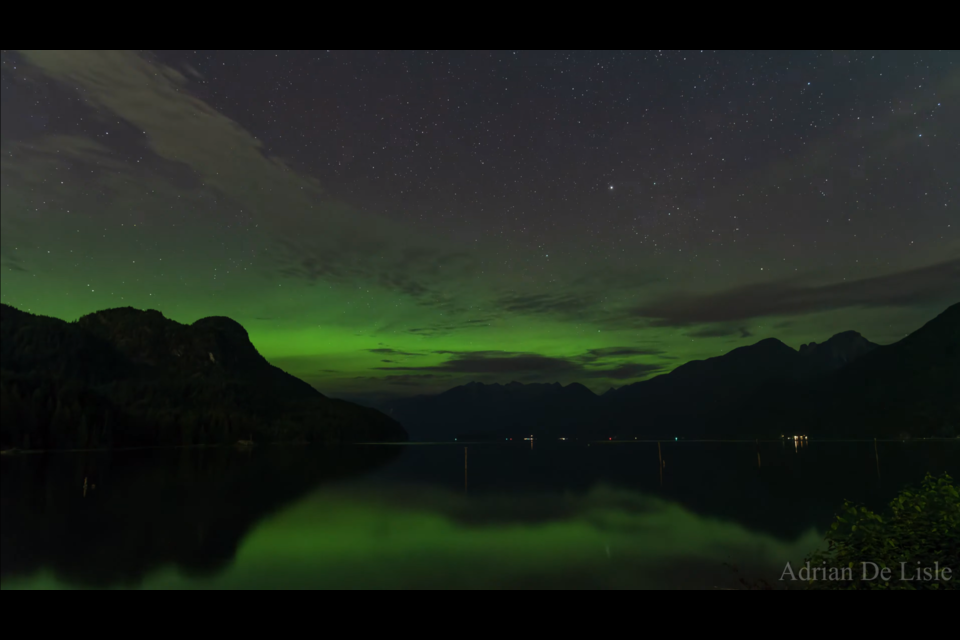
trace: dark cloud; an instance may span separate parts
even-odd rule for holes
[[[395,266],[402,271],[412,270],[430,276],[439,276],[454,269],[464,272],[469,272],[472,262],[472,257],[464,252],[443,252],[425,248],[408,248],[401,251],[395,262]]]
[[[467,320],[457,320],[454,318],[446,322],[424,327],[407,328],[405,331],[409,333],[424,337],[437,337],[446,336],[461,330],[488,327],[497,319],[493,317],[488,317],[484,318],[475,318]],[[456,312],[449,314],[456,315]]]
[[[728,337],[734,333],[733,329],[722,327],[708,327],[703,329],[695,330],[685,334],[690,337],[703,338]]]
[[[960,298],[960,258],[928,267],[861,280],[824,285],[805,285],[799,279],[745,286],[717,294],[695,295],[672,295],[634,309],[635,316],[652,320],[655,326],[684,326],[699,324],[734,322],[768,316],[787,316],[820,312],[852,307],[907,307]]]
[[[595,352],[608,352],[620,354],[619,356],[646,354],[651,350],[629,348],[599,349],[583,355],[570,358],[553,357],[536,354],[499,351],[435,351],[434,354],[451,356],[447,361],[439,365],[419,367],[378,367],[381,371],[429,371],[442,372],[452,375],[503,375],[522,376],[531,379],[538,377],[566,377],[580,379],[603,379],[608,378],[621,380],[637,378],[662,370],[662,365],[641,363],[621,363],[611,367],[586,366],[596,364],[599,358]]]
[[[442,354],[448,354],[454,356],[441,365],[422,367],[402,367],[380,368],[389,370],[441,371],[453,374],[505,374],[528,373],[575,373],[581,369],[577,364],[561,358],[555,358],[533,354],[528,354],[492,351],[478,352],[436,352]]]
[[[395,272],[389,273],[381,273],[376,275],[377,281],[380,286],[386,290],[396,292],[413,298],[420,302],[429,301],[431,292],[429,288],[423,284],[408,277]]]
[[[462,351],[440,350],[430,352],[436,355],[472,356],[477,357],[503,357],[517,355],[522,355],[518,353],[495,350],[487,351]]]
[[[711,326],[689,332],[686,335],[690,337],[703,338],[739,336],[742,340],[753,335],[747,328],[743,327],[736,328],[720,326]]]
[[[283,278],[299,280],[311,284],[324,280],[343,280],[368,277],[373,266],[371,261],[365,263],[360,261],[353,251],[323,247],[313,247],[306,243],[282,238],[277,241],[277,246],[271,254],[274,268]],[[374,242],[365,247],[357,246],[358,250],[365,250],[374,255],[381,254],[386,246]]]
[[[3,267],[9,270],[22,273],[26,273],[29,271],[27,269],[21,266],[19,260],[12,258],[3,260]]]
[[[613,292],[622,292],[635,295],[637,291],[645,287],[664,282],[664,276],[658,268],[648,267],[642,272],[608,264],[601,269],[593,269],[578,274],[570,280],[570,288],[577,291],[603,291],[606,297]]]
[[[402,356],[422,356],[427,355],[422,353],[406,352],[400,351],[389,348],[379,348],[373,349],[366,350],[370,353],[381,355]]]
[[[442,291],[439,284],[445,278],[462,277],[470,273],[470,259],[466,254],[423,248],[410,248],[397,251],[391,243],[378,238],[351,237],[336,247],[317,245],[299,239],[281,238],[275,250],[269,254],[272,261],[270,271],[286,279],[297,280],[312,285],[322,281],[343,283],[364,282],[373,283],[380,289],[412,298],[419,305],[433,307],[451,307],[451,297]],[[454,314],[463,309],[447,309]]]
[[[594,362],[599,360],[614,359],[647,355],[659,355],[665,352],[661,349],[655,348],[623,347],[608,347],[610,348],[593,349],[582,355],[578,359],[582,362]]]
[[[596,303],[593,299],[574,294],[561,293],[557,294],[521,294],[512,292],[499,298],[495,304],[500,309],[506,312],[530,315],[551,315],[565,318],[582,317],[590,310],[596,307]]]

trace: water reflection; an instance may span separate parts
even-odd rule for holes
[[[795,444],[795,453],[775,443],[678,443],[672,442],[579,446],[472,445],[463,449],[463,479],[459,479],[459,446],[362,447],[334,450],[264,448],[92,455],[27,456],[2,462],[2,587],[7,588],[67,586],[175,588],[504,588],[537,587],[617,588],[733,586],[735,579],[723,564],[731,561],[748,574],[775,580],[787,561],[797,563],[814,548],[845,497],[879,509],[903,483],[918,482],[926,472],[959,474],[960,450],[956,443]],[[873,474],[883,448],[889,489],[879,488]]]
[[[398,449],[311,449],[303,447],[266,447],[244,451],[221,448],[24,456],[3,460],[0,490],[2,505],[0,580],[48,570],[69,583],[97,587],[136,586],[148,572],[167,566],[176,566],[192,576],[219,572],[230,565],[244,536],[262,520],[324,483],[369,471],[399,456]]]
[[[473,500],[429,486],[392,490],[329,489],[319,491],[252,531],[236,551],[235,561],[211,571],[177,571],[165,566],[138,578],[136,585],[146,588],[237,588],[241,589],[338,588],[598,588],[711,587],[732,581],[723,563],[734,557],[741,559],[749,572],[767,574],[778,569],[781,557],[800,558],[820,537],[812,531],[796,540],[784,542],[764,534],[753,533],[734,523],[702,517],[665,500],[602,486],[582,496],[486,496]],[[20,581],[8,581],[7,587],[60,587],[70,584],[104,586],[102,574],[97,581],[53,569]],[[130,581],[111,586],[136,586]]]

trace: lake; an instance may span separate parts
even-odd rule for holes
[[[142,589],[269,589],[624,588],[705,589],[737,587],[737,576],[777,583],[787,562],[798,563],[816,547],[845,498],[880,510],[904,485],[919,483],[927,472],[960,477],[960,441],[797,442],[507,442],[499,444],[372,445],[325,448],[278,446],[38,454],[2,458],[2,543],[0,585],[3,589],[91,588]]]

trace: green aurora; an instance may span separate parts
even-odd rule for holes
[[[892,342],[921,326],[960,297],[960,238],[957,234],[955,185],[935,202],[921,203],[913,214],[934,220],[915,233],[907,216],[877,219],[883,238],[831,232],[815,247],[783,233],[726,233],[704,238],[692,218],[683,218],[661,234],[620,238],[617,245],[601,244],[586,213],[557,233],[546,228],[540,235],[472,234],[472,222],[418,225],[370,211],[333,196],[308,171],[269,152],[252,133],[196,96],[192,86],[203,81],[133,52],[24,52],[4,55],[4,83],[72,104],[82,120],[27,133],[5,129],[0,152],[2,175],[2,301],[29,312],[71,320],[100,309],[125,306],[157,310],[184,324],[212,315],[232,317],[246,327],[255,346],[268,360],[331,395],[358,398],[434,392],[470,381],[581,382],[600,392],[768,337],[776,337],[795,347],[853,328],[879,344]],[[709,198],[708,207],[735,211],[745,190],[779,208],[795,206],[776,195],[791,168],[776,165],[736,176]],[[916,180],[916,189],[958,174],[960,156],[947,152],[958,131],[957,119],[940,118],[926,128],[938,172]],[[892,154],[906,144],[900,111],[885,115],[885,127],[860,139],[869,154]],[[843,142],[817,137],[790,162],[809,177],[831,175],[824,162]],[[960,103],[960,69],[939,78],[936,101]],[[282,535],[264,531],[250,538],[242,555],[256,565],[259,536]],[[586,532],[557,531],[556,545]],[[418,526],[444,528],[445,523],[422,521]],[[476,547],[494,550],[498,545],[485,540]],[[526,554],[517,541],[509,553]],[[600,200],[581,203],[587,213]],[[873,205],[886,197],[878,188]]]

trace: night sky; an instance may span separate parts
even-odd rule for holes
[[[364,400],[439,391],[468,381],[581,382],[600,392],[771,336],[795,347],[853,328],[881,345],[898,340],[960,298],[960,52],[946,52],[24,52],[2,51],[2,231],[2,302],[69,321],[96,310],[124,306],[157,309],[181,323],[219,314],[241,322],[266,358],[330,395]]]

